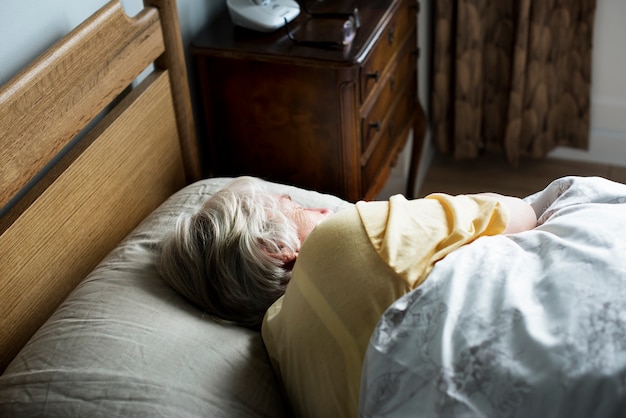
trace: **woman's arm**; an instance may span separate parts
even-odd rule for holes
[[[510,217],[507,226],[503,232],[503,234],[514,233],[529,230],[535,227],[537,223],[537,217],[532,207],[522,199],[516,197],[503,195],[495,193],[479,193],[478,196],[487,196],[495,199],[508,208],[510,213]]]

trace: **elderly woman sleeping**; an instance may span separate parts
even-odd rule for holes
[[[481,236],[519,232],[533,228],[537,221],[534,210],[522,199],[490,193],[454,196],[438,194],[410,201],[399,195],[383,202],[361,202],[336,214],[324,208],[302,208],[287,196],[269,194],[258,179],[244,177],[237,179],[206,202],[197,213],[180,215],[174,233],[163,243],[158,266],[163,277],[182,295],[216,318],[248,327],[262,327],[262,335],[273,365],[282,382],[295,413],[299,416],[356,416],[362,363],[370,337],[383,312],[397,299],[425,281],[434,264],[451,252]]]

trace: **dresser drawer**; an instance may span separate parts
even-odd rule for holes
[[[397,60],[392,66],[381,81],[382,85],[379,92],[379,96],[375,98],[375,102],[364,111],[365,113],[361,120],[361,148],[364,153],[368,154],[368,148],[376,136],[381,130],[383,121],[397,97],[399,93],[403,91],[415,76],[417,62],[415,53],[416,47],[416,36],[415,32],[405,43]]]
[[[250,175],[336,195],[350,201],[374,198],[383,188],[393,160],[402,146],[420,108],[413,98],[416,87],[416,49],[418,0],[358,0],[360,25],[352,44],[344,48],[320,48],[293,41],[281,30],[268,33],[259,33],[236,27],[226,9],[194,39],[190,48],[196,67],[197,83],[202,100],[202,136],[206,177]],[[288,26],[292,34],[301,41],[334,39],[324,28],[337,20],[313,19],[304,12]],[[328,1],[314,6],[318,12],[347,11],[346,4]],[[417,141],[421,145],[421,129]]]
[[[362,177],[363,193],[366,194],[368,189],[377,179],[380,174],[396,157],[405,139],[404,134],[408,133],[409,123],[415,111],[416,89],[417,88],[416,81],[412,80],[409,84],[398,98],[395,104],[389,111],[388,116],[384,121],[379,134],[371,144],[370,149],[362,157]]]
[[[392,58],[394,54],[398,52],[406,38],[411,33],[416,34],[416,30],[417,8],[409,6],[412,2],[405,0],[399,6],[395,13],[384,27],[381,34],[361,68],[360,82],[361,90],[361,101],[364,102],[368,96],[381,80],[386,67]]]

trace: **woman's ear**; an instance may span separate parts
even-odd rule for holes
[[[272,253],[268,252],[269,255],[274,258],[279,260],[285,265],[293,264],[293,263],[296,259],[298,255],[298,254],[297,250],[296,252],[290,250],[286,248],[281,248],[280,252],[278,253]]]
[[[298,251],[294,251],[290,250],[286,247],[281,247],[277,253],[274,248],[269,249],[272,246],[267,245],[262,239],[262,246],[265,253],[271,257],[280,261],[283,265],[288,266],[292,266],[296,259],[298,255]]]

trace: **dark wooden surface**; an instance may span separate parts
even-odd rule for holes
[[[360,4],[361,25],[353,45],[344,49],[311,47],[294,44],[282,29],[270,34],[258,33],[233,26],[227,14],[221,16],[193,42],[192,49],[203,100],[206,136],[209,152],[210,175],[251,175],[334,194],[353,201],[363,198],[373,198],[385,183],[392,163],[403,146],[411,127],[422,133],[425,122],[417,97],[417,51],[416,2],[412,0],[376,0]],[[304,12],[290,26],[298,36],[315,36],[298,32],[299,25],[308,18]],[[416,142],[421,150],[423,135],[418,134]],[[319,39],[328,39],[328,33],[318,33]],[[351,6],[340,6],[349,11]]]
[[[431,164],[419,193],[420,197],[435,192],[443,192],[451,194],[462,194],[489,191],[520,197],[524,197],[543,189],[552,181],[558,178],[571,175],[584,176],[599,176],[626,184],[626,167],[613,166],[600,163],[581,162],[549,158],[539,159],[521,158],[518,167],[513,167],[506,163],[503,157],[498,155],[485,155],[476,160],[464,161],[456,161],[447,156],[437,156]]]

